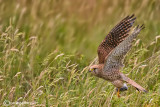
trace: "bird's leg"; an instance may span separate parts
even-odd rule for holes
[[[117,95],[119,98],[120,96],[120,88],[118,88]]]

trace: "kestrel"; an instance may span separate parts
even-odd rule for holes
[[[140,91],[147,92],[144,88],[129,78],[124,74],[121,71],[120,73],[120,68],[124,67],[123,66],[123,61],[125,56],[132,46],[132,43],[133,41],[144,27],[144,25],[139,26],[139,25],[135,28],[131,34],[129,34],[130,31],[132,26],[135,21],[136,18],[133,13],[133,15],[125,17],[125,18],[121,21],[112,29],[99,46],[98,49],[98,54],[99,64],[95,65],[92,65],[89,70],[92,74],[100,78],[102,78],[110,82],[116,87],[117,87],[117,94],[119,98],[120,96],[120,91],[127,90],[128,88],[126,84],[124,83],[128,83],[135,87],[136,89]]]

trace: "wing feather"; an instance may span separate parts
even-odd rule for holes
[[[137,36],[144,27],[144,25],[140,26],[140,27],[138,26],[134,29],[132,34],[130,36],[126,37],[124,41],[119,44],[108,56],[107,58],[106,56],[106,61],[104,67],[104,71],[108,71],[109,69],[109,71],[118,70],[122,67],[123,67],[123,61],[125,56],[130,49],[132,45],[132,42]]]
[[[106,56],[120,43],[125,39],[123,38],[125,38],[130,34],[128,34],[132,26],[135,21],[136,17],[134,17],[134,13],[133,15],[129,16],[126,17],[115,26],[109,33],[102,42],[99,46],[97,52],[98,50],[99,63],[101,63],[99,64],[104,63],[105,59]]]

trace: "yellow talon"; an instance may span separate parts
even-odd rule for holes
[[[117,96],[120,97],[120,89],[118,87]]]

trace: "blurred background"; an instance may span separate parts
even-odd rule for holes
[[[32,36],[36,36],[40,41],[40,45],[39,49],[40,49],[42,55],[47,54],[52,51],[58,49],[66,52],[80,54],[84,54],[87,58],[92,59],[96,56],[97,52],[97,48],[100,43],[105,37],[112,28],[121,20],[128,15],[134,14],[137,18],[135,25],[142,24],[144,23],[146,27],[146,30],[142,32],[139,36],[139,38],[143,39],[143,43],[147,45],[149,42],[153,41],[154,37],[160,34],[160,13],[159,15],[160,9],[160,0],[145,0],[141,1],[137,0],[129,0],[124,2],[123,0],[111,0],[113,1],[105,0],[48,0],[42,1],[44,0],[18,0],[14,1],[10,0],[4,1],[5,0],[0,0],[0,23],[3,29],[4,28],[9,25],[9,21],[12,20],[12,25],[17,28],[21,31],[25,32],[25,37],[26,39]]]
[[[25,101],[30,102],[35,102],[34,106],[45,106],[68,107],[72,106],[76,107],[81,106],[85,107],[118,106],[124,107],[126,106],[149,107],[153,106],[156,107],[160,106],[160,36],[160,0],[82,0],[0,0],[0,100],[0,106],[6,106],[2,103],[6,100],[13,102],[21,102]],[[136,92],[134,88],[130,86],[128,91],[122,93],[120,100],[116,95],[115,87],[108,82],[93,76],[88,73],[88,65],[97,57],[97,47],[114,26],[125,17],[134,14],[137,18],[134,26],[141,24],[145,24],[145,28],[138,36],[136,40],[133,44],[133,48],[127,55],[124,61],[125,67],[120,70],[149,91],[145,94]]]

